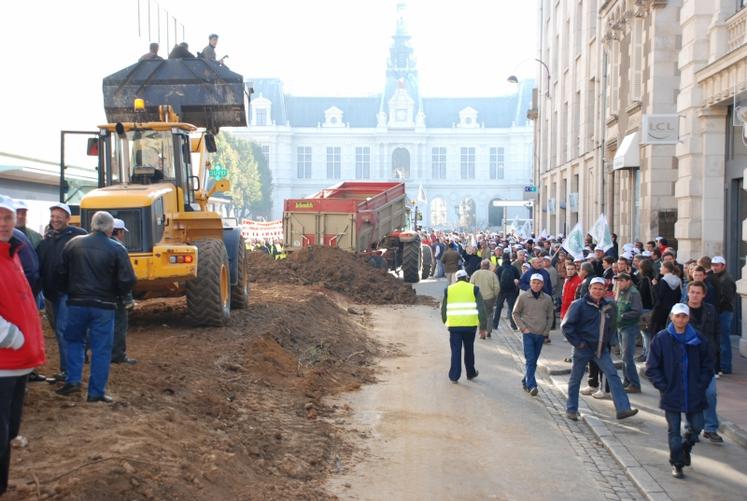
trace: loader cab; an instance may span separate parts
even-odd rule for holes
[[[192,172],[191,144],[188,129],[165,123],[155,124],[126,124],[109,125],[102,127],[98,140],[98,149],[99,163],[103,168],[99,169],[99,182],[101,187],[118,185],[147,185],[161,183],[170,183],[176,187],[180,210],[191,211],[194,201],[194,192],[199,188],[199,184]]]

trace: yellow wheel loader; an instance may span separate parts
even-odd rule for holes
[[[97,188],[84,193],[79,203],[80,225],[87,230],[94,212],[104,209],[123,221],[128,229],[125,242],[137,279],[135,297],[146,298],[186,295],[189,321],[198,325],[220,326],[227,322],[232,308],[247,307],[249,291],[244,242],[237,227],[224,227],[221,215],[210,208],[212,194],[231,188],[224,172],[214,173],[209,158],[216,148],[214,136],[222,126],[245,126],[247,97],[250,93],[241,76],[218,64],[201,59],[170,59],[142,61],[105,78],[103,83],[105,112],[108,123],[99,126],[96,136],[88,139],[88,154],[97,157]],[[64,157],[61,161],[61,192],[63,197],[72,185],[65,178],[66,167]]]

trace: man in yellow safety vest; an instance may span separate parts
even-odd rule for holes
[[[479,325],[481,336],[485,336],[487,331],[487,315],[485,311],[484,303],[478,287],[468,282],[470,276],[463,270],[458,270],[455,275],[456,282],[445,289],[441,307],[442,321],[447,325],[450,335],[451,357],[451,366],[449,372],[449,378],[452,383],[457,383],[461,375],[461,355],[462,345],[464,345],[464,363],[468,381],[478,377],[478,372],[475,368],[474,351],[474,344],[476,332]]]

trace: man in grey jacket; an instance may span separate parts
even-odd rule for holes
[[[529,392],[532,396],[536,396],[538,392],[535,376],[537,362],[546,337],[548,336],[552,326],[554,315],[554,307],[551,297],[543,292],[544,278],[542,274],[536,273],[530,276],[530,288],[519,295],[513,311],[513,317],[516,324],[522,333],[525,361],[525,373],[522,383],[525,391]]]

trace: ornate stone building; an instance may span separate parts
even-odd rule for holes
[[[282,80],[274,79],[255,79],[250,126],[240,134],[262,145],[273,175],[273,217],[280,219],[283,199],[304,197],[343,180],[405,180],[409,198],[416,199],[421,185],[426,198],[423,222],[424,227],[454,228],[461,226],[500,227],[516,218],[529,218],[531,213],[523,201],[524,187],[531,184],[532,146],[532,128],[526,116],[530,106],[533,82],[525,82],[518,86],[516,94],[496,97],[428,97],[421,94],[415,56],[401,6],[387,64],[383,92],[379,95],[363,97],[334,97],[333,87],[329,97],[293,96],[284,92]]]

